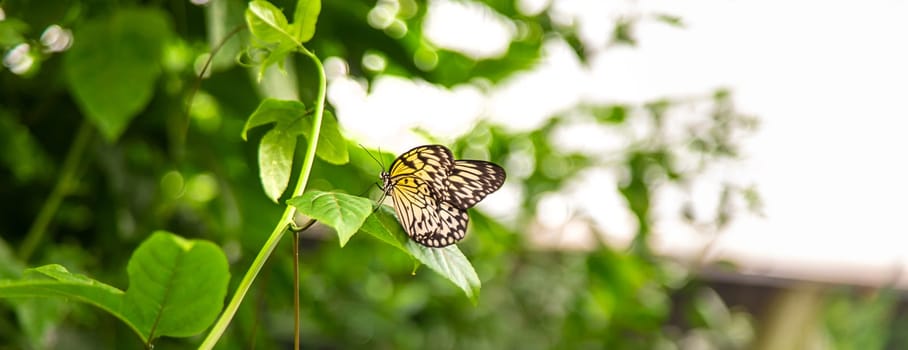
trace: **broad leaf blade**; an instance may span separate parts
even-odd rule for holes
[[[261,81],[267,68],[276,63],[283,69],[282,64],[291,51],[296,49],[299,45],[293,34],[296,30],[295,27],[289,25],[287,20],[282,11],[267,1],[257,0],[250,2],[245,13],[246,24],[256,39],[260,42],[255,44],[269,53],[260,66],[257,79]]]
[[[114,287],[81,275],[71,273],[61,265],[47,265],[32,269],[27,269],[21,280],[0,280],[0,298],[39,297],[64,297],[88,303],[105,310],[123,321],[139,335],[143,342],[158,336],[187,336],[198,334],[211,324],[222,308],[229,278],[226,256],[217,246],[209,242],[183,239],[170,233],[160,231],[155,233],[135,251],[127,267],[131,286],[125,293]]]
[[[229,278],[229,272],[226,257],[220,249],[210,241],[188,240],[166,232],[158,231],[139,246],[134,253],[127,267],[130,283],[125,295],[122,312],[124,316],[136,324],[138,330],[146,339],[161,336],[183,337],[198,334],[209,326],[217,316],[222,308]]]
[[[334,228],[338,234],[342,248],[360,228],[370,213],[372,208],[370,200],[364,198],[341,193],[316,191],[309,191],[301,196],[290,199],[287,203],[297,208],[300,212]]]
[[[122,299],[123,292],[116,288],[81,275],[72,274],[62,266],[53,264],[26,270],[24,278],[20,280],[0,280],[0,298],[25,297],[47,297],[62,296],[77,299],[92,304],[115,314]]]
[[[479,278],[471,264],[455,244],[442,248],[428,248],[412,241],[405,232],[389,209],[383,206],[365,221],[362,230],[387,243],[400,249],[431,269],[446,278],[460,288],[473,302],[477,302],[481,284]]]
[[[11,298],[30,297],[24,300],[15,300],[12,304],[23,333],[36,348],[50,348],[53,342],[49,342],[48,337],[70,311],[72,300],[82,301],[110,312],[134,329],[130,321],[115,312],[122,302],[123,292],[111,286],[95,281],[84,276],[71,274],[61,265],[47,265],[32,269],[26,269],[22,274],[22,279],[15,281],[0,281],[0,298]]]
[[[301,102],[296,100],[283,100],[268,98],[261,102],[257,108],[247,120],[241,135],[244,141],[247,139],[247,131],[255,127],[271,123],[277,123],[281,126],[288,125],[293,125],[299,123],[299,119],[303,118],[306,113],[305,105]],[[302,126],[298,126],[301,133],[302,131]]]
[[[282,11],[269,2],[260,0],[250,1],[245,15],[246,21],[251,33],[260,40],[269,45],[284,46],[295,46],[296,44],[288,31],[290,29],[286,18]]]
[[[261,141],[259,149],[259,165],[260,179],[267,196],[275,202],[277,202],[289,184],[290,175],[292,170],[292,160],[296,145],[297,136],[275,128],[266,133]]]
[[[463,290],[467,297],[475,303],[478,299],[479,293],[481,286],[481,282],[473,267],[467,258],[463,254],[456,245],[451,245],[441,248],[429,248],[418,244],[411,240],[407,244],[407,249],[415,258],[428,267],[446,278]]]
[[[389,209],[384,206],[382,206],[367,218],[362,227],[362,231],[368,233],[386,243],[391,245],[412,256],[413,254],[407,248],[407,242],[411,241],[393,214],[389,213]]]
[[[338,165],[342,165],[349,162],[349,156],[346,141],[342,135],[336,118],[331,112],[326,110],[324,113],[317,146],[316,155],[327,162]],[[304,130],[306,137],[309,138],[311,133],[311,119],[307,118],[308,123]]]
[[[307,118],[304,104],[295,100],[281,100],[269,98],[262,101],[255,111],[248,119],[242,131],[242,136],[245,141],[249,129],[265,124],[276,123],[275,127],[267,132],[260,142],[259,151],[259,164],[260,178],[267,196],[277,202],[288,186],[292,167],[293,154],[296,148],[297,136],[303,134],[311,124],[310,118]]]
[[[298,42],[304,43],[309,41],[314,36],[317,21],[321,8],[321,0],[298,0],[293,18],[297,33],[296,38]]]
[[[26,41],[24,35],[28,30],[28,24],[21,20],[14,18],[4,18],[0,23],[0,46],[5,47],[10,47]]]
[[[108,140],[117,140],[129,123],[149,102],[155,89],[155,83],[161,72],[161,59],[164,45],[171,32],[166,15],[156,10],[144,9],[119,10],[109,18],[91,21],[76,29],[74,45],[65,55],[64,64],[68,85],[76,100],[88,119],[95,125]]]

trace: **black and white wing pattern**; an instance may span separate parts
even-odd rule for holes
[[[506,177],[504,169],[494,163],[476,160],[455,160],[450,150],[440,145],[427,145],[417,147],[400,155],[392,164],[389,172],[382,174],[384,194],[392,197],[398,218],[409,237],[418,243],[430,247],[442,247],[456,243],[464,237],[468,222],[467,209],[473,206],[489,194],[500,188]]]

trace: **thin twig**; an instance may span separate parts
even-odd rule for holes
[[[193,87],[189,94],[187,102],[185,106],[183,115],[184,117],[179,134],[179,145],[182,145],[186,137],[190,123],[190,111],[195,95],[200,89],[201,83],[215,56],[226,43],[230,39],[240,31],[247,27],[244,25],[238,25],[225,36],[211,51],[208,58],[199,73],[196,79]]]
[[[60,171],[60,175],[54,188],[33,222],[19,250],[19,256],[22,262],[27,262],[34,252],[44,239],[48,227],[63,200],[70,192],[74,186],[77,168],[87,146],[91,139],[93,129],[87,120],[83,120],[75,137]]]

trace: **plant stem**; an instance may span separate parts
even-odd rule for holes
[[[43,240],[48,227],[64,197],[69,194],[73,186],[74,177],[81,158],[87,145],[91,139],[92,132],[92,128],[87,120],[83,120],[75,137],[61,169],[59,178],[48,199],[45,201],[36,218],[29,229],[23,242],[19,250],[19,258],[23,263],[27,263],[33,253]]]
[[[278,223],[247,271],[237,288],[230,302],[201,345],[198,349],[212,349],[224,332],[238,309],[246,294],[250,288],[253,281],[270,255],[277,245],[286,230],[287,224],[292,218],[295,213],[295,209],[289,205],[285,210]]]
[[[300,350],[300,303],[299,272],[299,231],[294,230],[293,234],[294,238],[293,247],[293,269],[294,275],[293,279],[294,283],[294,350]]]
[[[253,281],[279,242],[296,213],[295,207],[287,205],[283,214],[267,240],[242,279],[229,303],[199,348],[205,350],[212,349],[223,334],[241,304]],[[314,160],[318,138],[324,110],[326,91],[326,78],[321,61],[312,53],[302,47],[301,52],[312,59],[317,68],[319,83],[312,128],[310,135],[302,168],[292,195],[294,197],[301,195],[305,190]]]
[[[214,58],[226,43],[230,39],[242,30],[247,28],[245,25],[238,25],[225,35],[211,50],[208,57],[200,71],[189,93],[186,104],[183,111],[183,118],[180,120],[179,131],[176,136],[177,140],[175,141],[176,147],[182,153],[191,120],[190,113],[193,101],[196,94],[200,89],[202,82],[212,63]]]
[[[317,69],[319,86],[315,104],[315,109],[313,117],[312,129],[308,141],[309,142],[303,164],[302,172],[300,175],[298,184],[293,193],[294,197],[302,195],[309,177],[313,163],[315,158],[317,142],[320,135],[320,127],[322,122],[325,103],[327,86],[325,73],[321,62],[318,57],[311,52],[301,47],[301,52],[311,58]]]

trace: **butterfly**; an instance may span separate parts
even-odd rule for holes
[[[383,193],[379,203],[387,196],[391,197],[399,220],[409,237],[418,243],[428,247],[444,247],[455,243],[464,237],[468,221],[467,209],[472,207],[488,195],[501,187],[506,177],[505,170],[497,164],[479,160],[455,160],[450,150],[443,145],[422,145],[414,148],[398,156],[392,163],[389,170],[381,173]]]

